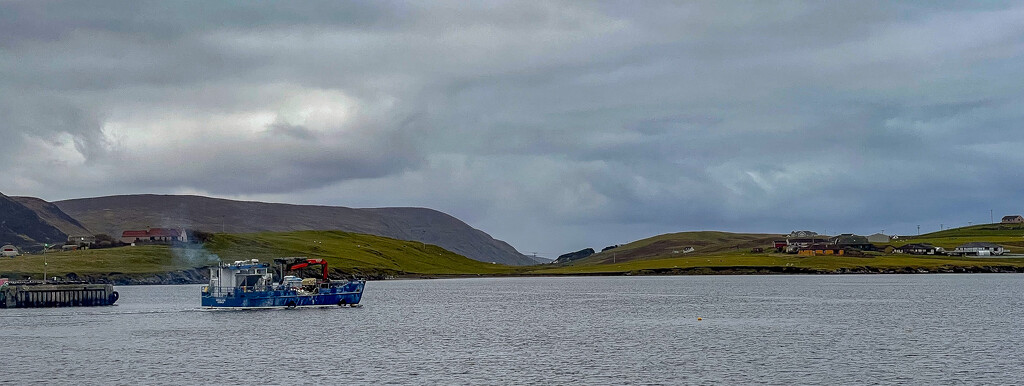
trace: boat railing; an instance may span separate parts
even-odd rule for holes
[[[202,289],[202,294],[217,297],[224,296],[242,295],[246,293],[257,292],[264,292],[282,289],[274,286],[264,285],[259,286],[246,286],[230,287],[208,286],[204,286]]]

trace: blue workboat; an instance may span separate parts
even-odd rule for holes
[[[356,306],[360,302],[365,282],[364,280],[329,280],[328,275],[327,262],[322,259],[290,258],[274,259],[280,266],[280,282],[274,282],[274,270],[269,264],[260,262],[256,259],[239,261],[210,268],[210,284],[202,289],[201,303],[203,307],[216,308],[289,308],[319,306]],[[322,277],[302,279],[295,276],[285,276],[286,272],[313,265],[322,265]]]

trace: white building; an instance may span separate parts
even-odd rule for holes
[[[975,256],[1000,255],[1005,254],[1005,249],[1001,246],[997,244],[984,242],[972,242],[970,243],[964,244],[957,247],[950,253],[953,255],[957,255],[966,256],[970,255]]]
[[[14,257],[20,255],[18,248],[10,244],[0,247],[0,256],[7,257]]]

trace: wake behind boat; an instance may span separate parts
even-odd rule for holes
[[[201,303],[203,307],[216,308],[287,308],[334,305],[345,306],[354,306],[360,302],[365,280],[329,280],[327,262],[322,259],[310,259],[293,257],[274,259],[275,263],[279,264],[281,280],[275,284],[273,270],[268,263],[260,263],[257,259],[237,261],[210,268],[210,284],[202,289]],[[322,265],[322,277],[302,279],[295,276],[285,276],[286,272],[312,265]]]

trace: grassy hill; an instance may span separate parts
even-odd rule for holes
[[[67,235],[57,228],[48,223],[30,208],[17,201],[0,193],[0,245],[9,243],[24,249],[42,249],[42,244],[62,243],[67,240]]]
[[[928,243],[948,249],[952,249],[959,245],[969,242],[990,242],[1002,245],[1014,253],[1024,253],[1024,224],[983,224],[967,227],[957,228],[910,237],[905,236],[900,239],[891,241],[890,245],[899,246],[909,243]]]
[[[637,241],[566,264],[516,267],[481,262],[464,257],[434,245],[342,231],[296,231],[241,234],[217,234],[202,248],[172,248],[165,246],[144,246],[54,253],[45,255],[50,275],[154,283],[202,281],[203,267],[219,262],[256,258],[267,263],[278,257],[295,256],[318,257],[328,260],[334,276],[355,275],[374,277],[397,275],[527,275],[771,273],[917,272],[1024,272],[1024,257],[959,257],[896,255],[871,252],[862,257],[830,256],[803,256],[780,253],[753,253],[750,248],[765,247],[782,235],[715,232],[687,232],[661,235]],[[981,225],[923,235],[893,243],[926,242],[949,248],[970,241],[990,241],[1009,247],[1013,251],[1024,251],[1024,227]],[[0,259],[0,277],[42,277],[44,255],[28,255],[10,259]],[[158,279],[154,281],[139,281],[140,277]]]
[[[765,234],[751,234],[707,231],[666,234],[640,240],[575,261],[569,264],[580,266],[642,260],[660,259],[673,257],[702,255],[743,250],[770,245],[773,240],[785,237],[781,235]],[[688,248],[692,248],[692,252],[687,252]]]
[[[336,206],[301,205],[230,200],[188,195],[146,195],[113,196],[67,200],[54,202],[56,206],[89,229],[117,237],[125,229],[144,229],[148,227],[185,228],[210,232],[231,233],[282,232],[306,230],[342,230],[347,232],[369,234],[436,245],[475,260],[513,265],[529,265],[537,263],[506,244],[446,213],[426,208],[351,208]]]
[[[1024,257],[959,257],[899,255],[872,253],[862,257],[820,256],[803,256],[781,253],[752,253],[752,247],[769,247],[772,241],[785,236],[765,234],[739,234],[723,232],[684,232],[661,235],[627,244],[565,265],[550,265],[531,268],[529,272],[533,274],[611,274],[634,273],[820,273],[855,272],[982,272],[1024,270]],[[894,241],[893,245],[915,242],[928,242],[948,249],[970,241],[987,241],[997,243],[1018,251],[1024,251],[1024,227],[993,224],[963,228],[928,234],[910,239]],[[692,252],[685,252],[686,247],[693,247]]]
[[[0,259],[0,276],[19,278],[28,277],[42,278],[44,259],[47,264],[48,276],[65,276],[94,278],[107,277],[137,277],[191,271],[189,278],[195,279],[199,268],[219,263],[256,258],[269,263],[275,257],[298,256],[326,258],[334,275],[356,274],[361,275],[389,275],[412,274],[437,275],[480,274],[502,274],[512,272],[515,268],[507,266],[476,261],[454,253],[437,246],[376,236],[335,231],[300,231],[292,232],[245,234],[218,234],[202,248],[172,248],[168,246],[143,246],[61,252]]]
[[[258,258],[262,261],[269,261],[276,257],[291,256],[324,257],[331,267],[350,272],[381,270],[399,273],[432,274],[495,274],[512,272],[512,267],[473,260],[434,245],[370,235],[333,231],[300,231],[281,233],[234,234],[217,235],[214,240],[206,245],[209,252],[218,255],[223,261]]]
[[[8,197],[21,204],[35,212],[43,221],[58,229],[62,232],[70,236],[91,235],[95,234],[79,222],[62,211],[55,205],[41,199],[32,197]]]

